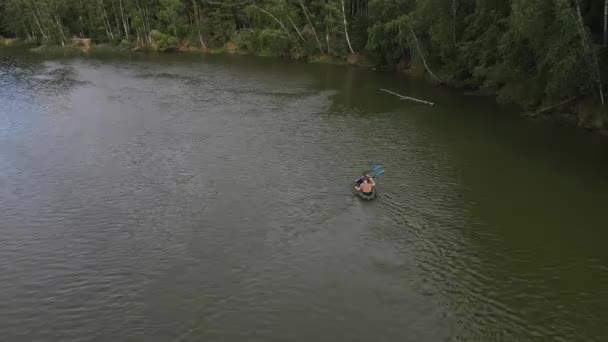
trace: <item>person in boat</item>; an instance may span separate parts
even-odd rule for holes
[[[371,177],[366,179],[365,179],[362,184],[356,186],[355,188],[358,192],[359,191],[365,195],[370,196],[372,195],[375,187],[375,183],[374,181]]]
[[[367,172],[363,172],[362,176],[359,177],[356,181],[356,185],[359,186],[366,180],[369,179],[371,179],[371,175],[366,171]]]

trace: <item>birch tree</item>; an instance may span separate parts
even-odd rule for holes
[[[354,54],[355,53],[352,47],[348,33],[348,24],[346,16],[345,9],[344,0],[341,0],[342,9],[342,13],[344,25],[344,29],[345,37],[349,47],[351,54]]]

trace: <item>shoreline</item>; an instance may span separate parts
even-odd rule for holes
[[[406,68],[402,65],[390,66],[386,65],[380,66],[372,64],[363,54],[356,53],[344,58],[333,56],[316,54],[298,58],[253,52],[241,48],[233,42],[229,42],[218,48],[203,48],[194,45],[184,44],[161,51],[158,46],[138,44],[124,41],[118,44],[106,43],[92,43],[90,39],[73,37],[71,41],[63,46],[56,44],[40,44],[15,38],[0,38],[0,48],[21,48],[31,53],[54,55],[59,54],[63,56],[70,55],[88,56],[92,54],[141,53],[166,53],[189,54],[218,55],[238,55],[266,57],[297,61],[313,64],[325,64],[357,67],[370,69],[375,71],[392,72],[413,77],[437,86],[459,91],[462,91],[463,96],[491,96],[498,105],[505,104],[515,105],[522,111],[516,115],[531,121],[538,121],[570,127],[592,134],[608,136],[608,129],[603,122],[602,113],[586,99],[576,99],[547,110],[540,108],[525,112],[518,104],[500,102],[495,90],[469,89],[465,86],[449,82],[439,82],[433,79],[425,69],[410,65]]]

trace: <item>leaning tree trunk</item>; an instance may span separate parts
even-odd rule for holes
[[[121,31],[120,25],[116,8],[114,1],[115,2],[114,0],[111,1],[112,9],[113,13],[117,30],[117,34],[120,35]]]
[[[65,41],[67,41],[67,39],[63,31],[63,27],[61,23],[60,19],[58,15],[55,15],[54,18],[52,18],[55,22],[56,23],[58,32],[62,47],[65,47]]]
[[[342,6],[342,10],[344,26],[344,30],[347,43],[352,54],[354,54],[355,53],[351,45],[351,44],[348,33],[348,25],[345,13],[345,9],[344,0],[341,1]]]
[[[300,0],[300,5],[302,8],[304,14],[309,24],[317,42],[319,49],[322,54],[324,54],[324,52],[321,44],[315,29],[309,17],[305,8],[304,4]]]
[[[177,26],[177,22],[175,13],[173,13],[173,25],[174,35],[176,39],[178,39]]]
[[[152,43],[152,38],[151,34],[152,30],[150,22],[150,18],[149,11],[146,7],[145,11],[146,13],[146,17],[145,15],[148,31],[148,38],[150,43]]]
[[[108,15],[107,14],[103,0],[99,0],[98,3],[104,24],[106,31],[107,34],[110,41],[114,41],[114,37]]]
[[[287,13],[286,15],[287,17],[290,22],[296,31],[303,42],[306,42],[305,38],[303,36],[300,31],[295,24],[291,18]]]
[[[435,79],[441,83],[443,83],[443,81],[436,76],[429,68],[425,58],[420,49],[419,43],[417,37],[414,32],[411,26],[406,24],[408,27],[415,41],[418,53],[422,59],[424,65],[426,69]],[[398,30],[401,30],[400,26]]]
[[[42,16],[38,7],[35,1],[32,1],[33,4],[36,11],[38,15],[35,14],[33,8],[32,11],[33,15],[34,13],[34,17],[39,25],[40,29],[44,31],[42,31],[43,38],[47,39],[50,38],[50,33],[49,31],[42,20]]]
[[[122,0],[119,0],[119,6],[121,14],[121,16],[125,33],[126,39],[129,40],[129,30],[128,23],[125,19],[122,2]]]
[[[47,36],[43,27],[43,26],[40,21],[36,15],[35,11],[30,6],[30,10],[37,26],[38,27],[43,38],[43,39],[47,39]]]
[[[151,44],[151,32],[149,29],[149,27],[145,9],[141,7],[138,0],[135,0],[135,2],[139,16],[141,17],[142,25],[142,30],[143,30],[142,34],[145,38],[145,41],[149,44]]]
[[[277,22],[287,34],[292,41],[297,42],[292,36],[288,29],[285,26],[280,20],[270,13],[264,9],[255,5],[251,5],[251,7],[255,8],[261,11],[269,16]]]

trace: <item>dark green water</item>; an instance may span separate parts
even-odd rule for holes
[[[467,97],[393,74],[344,67],[299,64],[260,58],[141,55],[106,58],[42,60],[31,55],[0,50],[0,340],[18,341],[608,341],[608,215],[608,141],[573,130],[525,121],[487,99]],[[381,159],[386,169],[377,201],[363,203],[350,195],[349,182],[364,168]],[[385,88],[438,103],[433,107],[402,101],[378,90]]]

